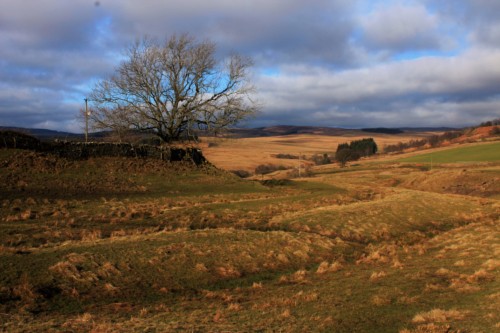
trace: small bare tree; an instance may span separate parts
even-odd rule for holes
[[[250,59],[235,54],[224,61],[218,62],[215,55],[215,43],[208,41],[200,42],[188,35],[174,36],[161,43],[146,37],[133,44],[126,52],[126,59],[117,69],[115,75],[98,83],[91,94],[93,106],[92,121],[100,128],[118,130],[125,128],[153,132],[164,142],[193,138],[193,130],[199,129],[210,132],[216,132],[231,126],[254,113],[258,109],[250,96],[253,89],[248,80],[249,75],[248,70],[252,64]]]

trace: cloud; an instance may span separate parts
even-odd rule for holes
[[[484,0],[459,0],[452,2],[433,0],[318,0],[306,2],[299,0],[210,1],[194,0],[149,0],[145,3],[129,0],[102,0],[97,7],[94,0],[47,0],[29,1],[5,0],[0,3],[0,125],[39,126],[63,129],[77,129],[75,118],[94,82],[111,74],[121,58],[121,51],[136,39],[145,35],[162,38],[178,33],[188,32],[200,39],[216,41],[221,58],[232,51],[250,56],[255,60],[253,76],[263,108],[262,114],[248,124],[297,124],[363,127],[369,125],[387,126],[394,124],[457,126],[476,123],[499,116],[499,98],[500,2]]]
[[[328,126],[367,124],[409,126],[416,124],[447,124],[451,126],[461,126],[489,118],[498,116],[500,97],[498,89],[500,85],[500,67],[496,66],[500,61],[500,51],[475,50],[453,58],[428,57],[400,62],[387,63],[359,69],[351,69],[340,72],[328,71],[323,68],[314,68],[297,70],[284,68],[281,75],[264,77],[258,83],[260,90],[260,97],[268,107],[269,114],[281,113],[282,117],[297,117],[310,124],[317,121],[328,122]]]
[[[425,6],[420,4],[406,5],[397,4],[392,6],[386,5],[382,7],[378,7],[372,12],[367,15],[360,17],[360,24],[363,34],[363,40],[366,47],[378,50],[389,50],[393,52],[410,51],[430,49],[439,49],[445,46],[447,43],[439,33],[439,24],[438,17],[428,12]]]

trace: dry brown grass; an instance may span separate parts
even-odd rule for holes
[[[420,325],[416,328],[411,330],[409,329],[403,329],[398,332],[400,333],[460,333],[464,332],[460,330],[456,330],[452,329],[449,325],[446,325],[430,323],[431,324],[426,324]]]
[[[323,261],[318,267],[316,271],[317,274],[323,274],[329,272],[336,272],[342,269],[343,267],[342,263],[341,263],[338,261],[336,261],[330,264],[329,262],[325,261]]]
[[[427,312],[422,312],[415,315],[412,320],[413,323],[442,323],[446,322],[451,321],[463,320],[466,316],[468,312],[466,311],[461,311],[454,309],[448,310],[444,310],[436,308],[431,310]]]
[[[381,272],[373,272],[370,276],[369,280],[373,282],[379,281],[387,276],[387,273],[383,271],[379,271]]]
[[[335,153],[338,144],[369,137],[373,137],[381,150],[384,145],[394,144],[403,141],[403,142],[421,138],[422,134],[417,133],[413,134],[389,135],[370,133],[363,133],[358,131],[354,131],[347,136],[329,136],[304,134],[294,135],[251,138],[229,139],[223,139],[207,138],[202,145],[203,152],[209,161],[218,167],[227,170],[244,170],[253,172],[256,166],[263,164],[267,164],[284,165],[290,167],[297,167],[299,162],[298,160],[279,159],[272,156],[278,154],[304,155],[307,157],[317,154],[328,153]],[[215,142],[215,145],[208,145],[209,142]]]

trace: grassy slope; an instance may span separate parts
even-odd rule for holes
[[[432,153],[419,155],[401,159],[399,160],[400,162],[423,163],[449,163],[472,162],[496,162],[500,161],[500,142],[496,142],[492,143],[484,144],[448,149]]]
[[[493,194],[481,199],[479,189],[470,196],[451,194],[449,190],[424,186],[426,178],[444,179],[449,176],[471,186],[500,176],[500,168],[469,165],[466,173],[457,178],[453,167],[427,171],[407,166],[379,165],[327,170],[308,180],[285,182],[277,186],[264,186],[257,182],[241,181],[230,175],[211,169],[194,171],[187,166],[169,166],[141,161],[102,159],[76,163],[55,161],[27,153],[2,150],[0,154],[2,206],[0,210],[0,327],[7,331],[196,331],[223,331],[449,332],[459,328],[472,332],[491,332],[499,327],[500,319],[495,310],[499,305],[499,203]]]
[[[326,153],[333,154],[336,150],[338,144],[369,137],[374,137],[380,150],[386,145],[409,141],[413,139],[419,139],[433,133],[407,133],[396,135],[380,134],[357,131],[353,131],[340,136],[331,136],[307,134],[235,139],[226,139],[208,138],[204,139],[206,146],[203,147],[204,155],[218,167],[228,170],[236,170],[243,169],[252,173],[259,164],[267,164],[282,165],[288,167],[297,167],[299,160],[280,159],[273,156],[277,154],[284,154],[299,155],[309,157],[315,154],[321,154]]]

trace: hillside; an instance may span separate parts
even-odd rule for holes
[[[265,164],[282,165],[286,167],[297,167],[298,159],[289,159],[277,158],[277,154],[301,156],[307,159],[316,154],[334,154],[339,144],[369,137],[374,138],[380,150],[386,145],[424,138],[437,133],[427,132],[420,132],[393,134],[373,133],[349,130],[343,130],[342,134],[336,135],[302,134],[295,134],[239,138],[203,138],[201,145],[202,150],[209,161],[218,167],[227,170],[244,170],[252,173],[258,165]]]
[[[493,161],[434,164],[432,170],[424,165],[391,161],[366,163],[343,169],[330,165],[315,169],[311,178],[276,181],[248,181],[211,167],[196,168],[191,164],[147,160],[138,158],[96,158],[80,161],[71,161],[34,152],[0,149],[0,330],[9,332],[82,331],[106,332],[175,331],[394,332],[400,333],[493,332],[500,326],[499,272],[500,165]]]
[[[394,128],[374,128],[352,129],[312,126],[298,126],[278,125],[276,126],[253,128],[244,128],[230,129],[228,132],[228,137],[233,138],[247,138],[266,137],[277,136],[300,135],[340,136],[350,137],[351,136],[356,136],[369,135],[370,133],[389,134],[416,133],[416,134],[424,132],[442,132],[448,129],[440,128],[406,128],[402,129]]]
[[[67,132],[51,130],[46,129],[30,128],[10,127],[0,126],[0,131],[5,131],[7,130],[14,131],[26,134],[31,135],[39,139],[52,139],[56,138],[63,139],[77,139],[75,138],[83,139],[83,134],[79,134]]]

